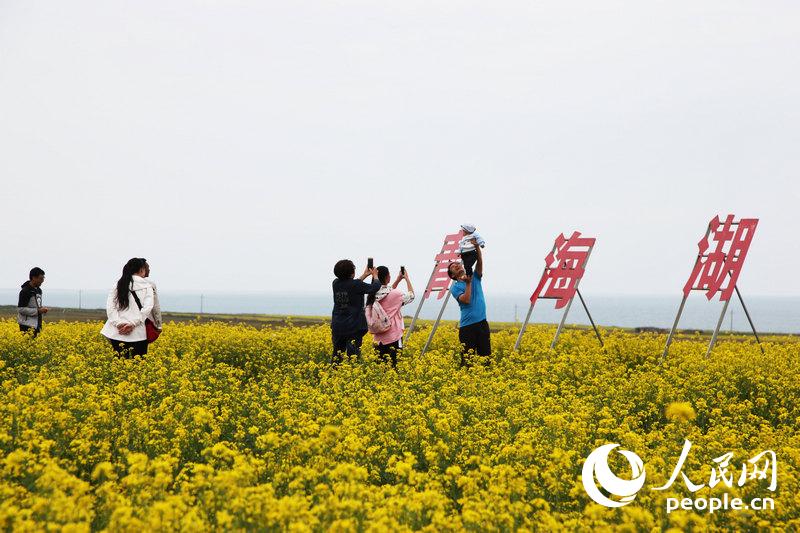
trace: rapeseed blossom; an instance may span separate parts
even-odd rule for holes
[[[396,371],[379,362],[366,341],[363,359],[330,368],[330,329],[326,326],[257,329],[228,324],[170,324],[145,359],[119,360],[98,333],[99,323],[51,323],[35,341],[21,335],[12,321],[0,321],[0,527],[4,529],[85,531],[262,530],[318,531],[609,530],[632,531],[668,530],[787,529],[800,527],[800,503],[797,499],[800,453],[800,367],[796,337],[767,337],[764,355],[747,337],[723,337],[708,360],[702,338],[678,339],[663,365],[659,359],[665,336],[605,330],[606,347],[599,348],[592,333],[578,330],[565,331],[556,350],[548,349],[552,326],[531,326],[518,353],[513,351],[516,330],[494,332],[491,364],[460,368],[456,329],[443,326],[430,351],[419,356],[427,329],[413,333]],[[775,497],[775,511],[704,514],[687,511],[665,512],[664,499],[688,495],[680,483],[663,492],[642,491],[630,506],[611,510],[592,503],[581,486],[582,461],[596,447],[611,441],[642,456],[654,485],[664,485],[687,438],[694,444],[683,471],[693,479],[707,481],[713,458],[730,451],[741,461],[764,449],[776,450],[779,466],[778,491],[764,494],[764,483],[737,488],[738,493]]]

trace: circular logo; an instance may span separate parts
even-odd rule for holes
[[[630,480],[621,479],[611,472],[608,463],[608,456],[613,449],[620,445],[611,442],[596,449],[587,457],[582,470],[582,482],[587,493],[596,503],[609,507],[621,507],[633,501],[639,490],[643,487],[645,479],[645,472],[642,460],[633,452],[626,450],[618,450],[628,461],[632,472]],[[607,493],[619,499],[614,500],[604,495],[598,488],[598,483]]]

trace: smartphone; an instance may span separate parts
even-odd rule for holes
[[[373,258],[369,256],[367,264],[367,268],[370,269],[374,268],[373,262]]]
[[[405,275],[405,268],[406,267],[402,266],[401,265],[400,270],[401,275]]]

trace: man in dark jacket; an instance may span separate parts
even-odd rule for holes
[[[359,355],[363,338],[368,330],[364,309],[364,295],[373,294],[379,290],[381,285],[377,277],[376,269],[366,268],[359,279],[355,280],[355,264],[349,260],[339,260],[334,267],[334,273],[336,278],[332,283],[334,305],[332,313],[331,325],[333,346],[333,364],[339,364],[343,359],[342,353],[347,353],[348,356]],[[371,275],[373,281],[369,284],[362,281]]]
[[[32,331],[34,337],[41,331],[42,325],[42,317],[50,310],[42,305],[42,292],[41,287],[45,278],[45,272],[40,267],[34,267],[29,274],[29,280],[22,285],[18,301],[18,323],[21,331],[24,332]]]

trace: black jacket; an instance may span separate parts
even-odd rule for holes
[[[370,283],[354,279],[343,280],[337,279],[332,282],[334,304],[331,323],[332,333],[337,336],[364,335],[368,330],[364,309],[364,294],[375,294],[381,287],[379,280],[374,280]]]

